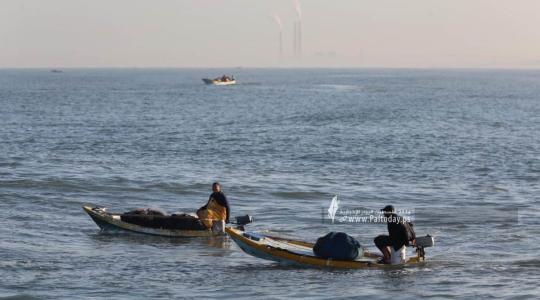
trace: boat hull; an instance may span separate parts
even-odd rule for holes
[[[173,229],[151,228],[125,222],[122,221],[119,214],[114,214],[106,212],[104,209],[94,206],[84,204],[83,209],[103,231],[121,231],[134,232],[142,234],[173,237],[203,237],[224,235],[222,232],[215,232],[211,230],[177,230]]]
[[[345,261],[319,258],[309,253],[308,249],[312,250],[313,244],[300,241],[264,236],[258,240],[250,235],[252,234],[233,228],[226,228],[226,231],[234,242],[246,253],[255,257],[276,262],[282,265],[293,266],[327,268],[353,269],[397,267],[394,265],[390,265],[378,263],[378,255],[373,254],[366,252],[362,258],[354,261]],[[421,264],[423,260],[416,256],[408,259],[406,265]],[[302,253],[294,252],[293,248],[300,249]]]
[[[210,85],[220,85],[218,86],[232,85],[236,84],[236,80],[226,81],[221,81],[212,79],[204,78],[203,77],[203,82]]]

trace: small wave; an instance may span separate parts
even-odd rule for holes
[[[206,183],[183,184],[175,182],[153,182],[142,186],[146,189],[155,189],[175,194],[183,195],[184,194],[190,194],[207,191],[210,191],[210,184]]]
[[[527,260],[522,260],[516,261],[513,263],[517,266],[522,267],[532,268],[536,268],[540,267],[540,259],[531,259]]]
[[[45,179],[25,179],[3,180],[0,181],[0,187],[11,188],[56,188],[64,190],[75,190],[86,189],[87,186],[81,181],[77,180],[70,179],[54,178],[47,178]]]
[[[302,199],[323,198],[327,198],[330,196],[326,193],[318,192],[273,192],[272,195],[278,197],[289,199]]]
[[[9,187],[18,188],[29,188],[34,187],[37,185],[36,181],[32,180],[24,179],[19,179],[17,180],[4,180],[0,181],[0,187],[11,188]]]
[[[492,127],[499,128],[506,127],[507,124],[503,122],[495,121],[497,122],[493,122],[490,124]]]
[[[531,173],[540,173],[540,168],[534,169],[536,168],[530,168],[527,170]]]
[[[11,161],[13,162],[0,162],[0,167],[12,167],[10,168],[21,166],[22,164],[22,163],[15,161]]]
[[[345,91],[357,89],[360,87],[355,85],[339,84],[321,84],[320,87],[326,88],[330,88],[336,90],[341,90]]]
[[[492,171],[492,169],[488,167],[480,167],[476,168],[472,171],[479,173],[486,173]]]
[[[262,82],[242,82],[240,83],[242,84],[238,83],[242,86],[259,86],[263,85]]]
[[[498,191],[508,192],[510,190],[501,187],[493,186],[493,188],[492,186],[493,190]]]
[[[41,299],[41,298],[34,296],[26,294],[17,294],[19,295],[15,295],[4,297],[0,297],[0,300],[34,300]]]
[[[381,86],[366,86],[362,88],[362,91],[370,93],[384,93],[388,91],[389,90],[385,87]]]

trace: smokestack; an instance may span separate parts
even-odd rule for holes
[[[295,22],[295,28],[294,32],[295,40],[295,56],[297,57],[301,56],[302,52],[302,12],[301,7],[300,0],[294,0],[294,4],[297,16],[297,22]]]
[[[272,16],[275,22],[279,29],[279,45],[278,43],[279,49],[279,57],[282,58],[283,51],[282,46],[282,37],[283,27],[281,19],[277,14],[275,14]]]
[[[279,57],[282,58],[283,54],[282,39],[282,32],[280,29],[279,34]]]
[[[293,41],[293,53],[295,57],[298,55],[297,38],[297,22],[294,22]]]
[[[298,47],[297,45],[298,51],[298,56],[302,56],[302,25],[301,21],[299,22],[297,27],[298,31]]]

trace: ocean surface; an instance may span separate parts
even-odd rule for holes
[[[527,299],[540,297],[540,71],[493,70],[247,69],[67,69],[58,74],[45,70],[0,70],[0,299],[54,299],[297,298],[320,299],[350,297],[410,299],[421,298],[504,298]],[[282,266],[244,254],[229,238],[165,238],[123,233],[103,233],[81,208],[82,203],[93,203],[121,212],[140,207],[158,207],[169,212],[193,212],[207,201],[213,181],[220,181],[232,207],[232,215],[253,214],[255,221],[249,229],[312,241],[330,231],[344,231],[357,238],[365,248],[374,251],[373,237],[386,232],[386,224],[343,219],[352,210],[378,210],[389,203],[413,215],[417,235],[432,234],[437,244],[427,250],[427,263],[420,266],[359,270],[329,270]],[[217,76],[233,73],[240,84],[222,87],[204,85],[200,78]],[[333,224],[326,212],[334,194],[341,201]]]

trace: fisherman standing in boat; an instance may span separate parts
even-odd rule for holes
[[[403,217],[396,214],[393,205],[386,205],[381,211],[384,213],[387,223],[389,235],[380,235],[375,238],[374,242],[377,247],[383,254],[383,262],[387,264],[398,264],[405,263],[406,259],[406,247],[414,243],[415,238],[415,234],[411,223],[406,221]]]
[[[221,186],[219,182],[214,182],[212,186],[213,193],[210,196],[207,204],[197,210],[197,215],[203,224],[208,228],[212,228],[214,221],[224,221],[225,223],[229,223],[230,209],[227,199],[223,192],[221,190]]]

